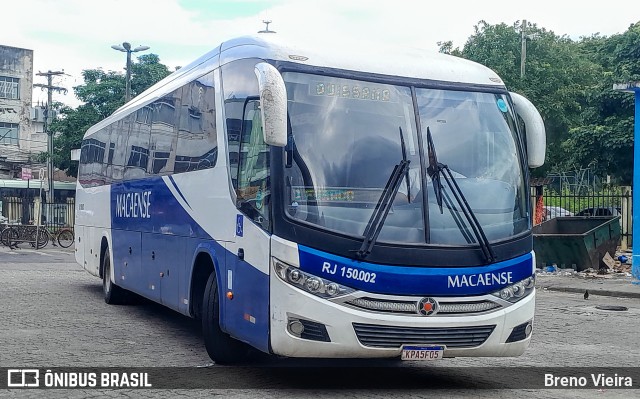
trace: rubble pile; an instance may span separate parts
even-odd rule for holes
[[[632,255],[630,250],[622,250],[618,248],[613,258],[608,252],[603,258],[601,266],[599,270],[591,268],[586,269],[579,272],[570,268],[560,268],[555,264],[546,266],[542,269],[537,269],[536,274],[547,276],[573,276],[585,278],[602,278],[606,279],[613,278],[632,278],[631,270],[632,266],[631,261]]]

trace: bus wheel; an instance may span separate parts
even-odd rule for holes
[[[111,265],[109,251],[107,247],[105,254],[103,264],[103,287],[104,299],[107,304],[126,304],[128,301],[128,292],[115,284],[111,280]]]
[[[247,345],[239,341],[234,339],[222,330],[219,323],[219,299],[216,275],[214,270],[209,277],[204,293],[202,309],[202,327],[206,350],[211,359],[218,364],[231,364],[240,362],[247,358],[249,349]]]

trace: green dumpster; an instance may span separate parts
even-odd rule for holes
[[[605,216],[603,217],[558,217],[542,223],[533,228],[534,246],[536,257],[536,268],[542,268],[546,265],[555,264],[560,268],[573,268],[580,271],[590,268],[597,270],[605,264],[601,261],[607,252],[614,257],[616,249],[620,242],[621,234],[619,216]]]

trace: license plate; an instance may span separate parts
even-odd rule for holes
[[[401,360],[420,361],[430,361],[439,360],[443,358],[444,350],[444,346],[426,346],[404,345],[402,347]]]

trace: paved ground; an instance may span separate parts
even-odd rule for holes
[[[466,390],[488,381],[498,388],[505,377],[499,371],[489,371],[485,379],[473,374],[479,369],[469,369],[472,375],[439,367],[500,367],[535,366],[544,368],[561,367],[640,367],[640,350],[637,339],[640,328],[640,299],[593,295],[585,300],[582,292],[563,292],[538,289],[534,334],[530,349],[520,358],[447,359],[435,365],[379,364],[372,362],[291,362],[271,361],[270,365],[296,367],[275,372],[267,368],[241,372],[232,368],[214,367],[225,386],[244,389],[208,391],[136,391],[100,392],[109,396],[119,394],[150,397],[200,396],[221,395],[253,398],[274,396],[293,397],[339,396],[344,397],[433,396],[428,387],[440,388],[437,396],[502,397],[520,394],[519,390]],[[84,367],[117,366],[161,367],[178,366],[196,368],[211,365],[203,344],[199,326],[188,318],[146,301],[134,306],[108,306],[102,300],[101,281],[87,273],[74,263],[72,251],[49,248],[38,251],[27,249],[12,251],[2,247],[0,251],[0,367]],[[604,392],[592,390],[527,390],[526,397],[582,397],[599,396]],[[81,397],[96,395],[98,391],[46,391],[46,397]],[[625,305],[629,310],[621,312],[598,310],[596,305]],[[5,391],[4,395],[41,396],[45,391]],[[605,389],[607,397],[630,397],[629,391]],[[540,285],[560,285],[558,277],[546,276],[538,280]],[[257,380],[264,389],[249,389]],[[368,380],[378,389],[363,389]],[[307,382],[312,389],[300,391]],[[321,389],[325,381],[331,390]],[[326,365],[350,367],[331,368]],[[640,381],[633,381],[637,388]]]
[[[620,297],[640,299],[640,284],[638,284],[638,280],[623,274],[593,275],[581,276],[576,274],[572,275],[567,275],[560,271],[559,273],[549,274],[537,274],[537,287],[549,290],[582,294],[588,291],[590,296],[594,295],[599,296]]]

